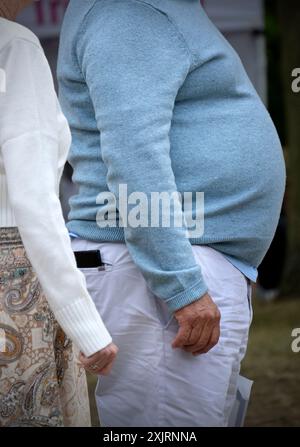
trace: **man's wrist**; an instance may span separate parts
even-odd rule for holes
[[[207,286],[203,280],[201,280],[189,288],[185,290],[166,300],[165,301],[170,311],[174,312],[202,298],[208,291]]]

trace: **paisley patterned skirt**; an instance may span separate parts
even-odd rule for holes
[[[77,360],[78,354],[72,344],[58,324],[51,311],[35,274],[27,257],[18,232],[17,228],[0,228],[0,427],[20,427],[45,426],[49,427],[68,426],[90,426],[90,414],[86,378],[83,368],[78,365]]]

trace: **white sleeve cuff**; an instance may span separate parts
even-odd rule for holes
[[[68,306],[53,312],[62,328],[77,346],[86,356],[90,356],[109,345],[112,341],[112,339],[101,318],[93,302],[85,299],[79,299]]]

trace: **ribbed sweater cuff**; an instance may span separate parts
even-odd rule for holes
[[[70,305],[55,312],[55,315],[59,323],[66,333],[83,353],[87,356],[89,356],[104,348],[112,342],[112,339],[101,318],[94,304],[84,299],[79,299]]]
[[[165,301],[170,311],[174,312],[179,309],[201,298],[208,290],[208,289],[203,279],[195,284],[191,287],[185,290],[166,300]]]

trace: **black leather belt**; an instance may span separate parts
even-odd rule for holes
[[[79,268],[94,268],[99,267],[105,265],[102,261],[101,255],[99,250],[90,250],[88,251],[75,251],[74,253],[78,269]]]

